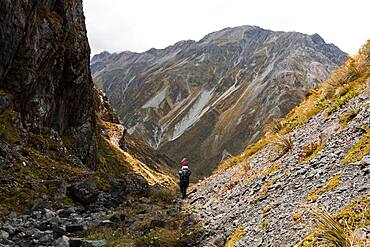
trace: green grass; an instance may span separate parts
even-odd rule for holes
[[[123,153],[118,151],[117,148],[110,144],[108,140],[101,136],[99,136],[98,139],[98,160],[99,162],[98,171],[102,173],[109,174],[114,176],[127,174],[130,170],[129,168],[129,164],[126,162],[126,158]]]
[[[337,98],[329,108],[327,112],[330,115],[336,111],[341,107],[351,100],[351,99],[355,98],[359,94],[357,91],[353,91],[351,90],[344,95]]]

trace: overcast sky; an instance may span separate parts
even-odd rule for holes
[[[333,43],[346,52],[353,54],[370,38],[369,0],[312,0],[308,1],[290,0],[190,0],[183,1],[164,0],[84,0],[84,7],[90,44],[93,54],[104,51],[117,52],[128,50],[140,52],[153,48],[163,48],[181,40],[191,39],[198,40],[207,34],[224,28],[243,25],[255,25],[276,31],[296,31],[309,34],[318,33],[324,38],[326,42]]]

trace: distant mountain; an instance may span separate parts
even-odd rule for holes
[[[97,86],[105,92],[124,123],[130,128],[130,133],[141,138],[153,147],[180,159],[184,156],[188,157],[198,175],[208,174],[225,155],[239,153],[250,143],[255,141],[261,136],[266,125],[274,118],[282,116],[303,100],[309,89],[315,86],[327,77],[332,70],[346,60],[346,54],[333,44],[327,44],[318,34],[308,35],[295,32],[276,32],[253,26],[241,26],[210,33],[198,42],[190,40],[179,42],[164,49],[151,49],[143,53],[125,52],[112,54],[104,52],[91,58],[91,67],[93,78]]]

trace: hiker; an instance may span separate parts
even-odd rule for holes
[[[122,132],[122,136],[119,142],[119,146],[123,151],[127,152],[126,142],[127,128],[124,127]]]
[[[182,194],[182,198],[185,199],[186,197],[186,191],[189,185],[189,178],[191,174],[191,172],[189,168],[189,165],[186,158],[184,158],[181,162],[181,167],[179,171],[179,175],[180,181],[179,186],[180,184],[180,190]]]

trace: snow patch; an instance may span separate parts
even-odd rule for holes
[[[179,122],[175,125],[173,133],[172,138],[168,139],[171,141],[176,139],[182,135],[186,130],[194,124],[208,111],[209,107],[206,107],[213,95],[214,91],[215,90],[211,90],[209,91],[202,91],[195,102],[192,107],[184,118]]]
[[[145,104],[142,107],[143,109],[148,108],[158,108],[159,106],[163,101],[166,97],[166,93],[168,89],[168,87],[165,87],[155,96],[151,99]]]
[[[225,99],[231,95],[234,92],[240,88],[240,84],[239,83],[238,78],[240,74],[243,70],[244,69],[240,69],[236,75],[235,77],[234,84],[219,97],[212,105],[213,106],[214,106],[219,102]]]

